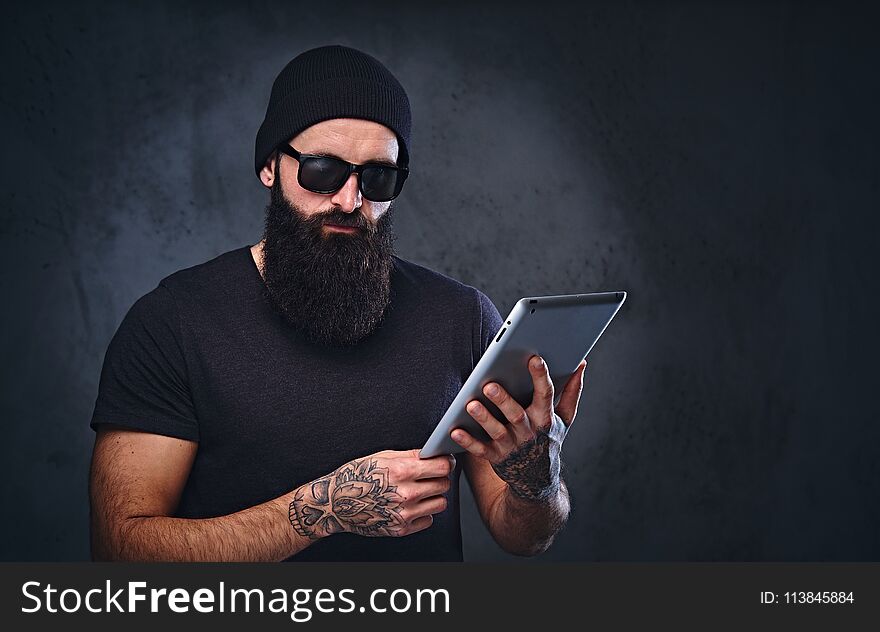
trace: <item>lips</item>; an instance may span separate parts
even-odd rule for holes
[[[357,232],[361,229],[360,228],[353,226],[338,225],[328,223],[323,226],[331,230],[342,232],[346,232],[350,233]]]

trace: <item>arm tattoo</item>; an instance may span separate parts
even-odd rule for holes
[[[375,458],[350,461],[330,474],[297,489],[289,508],[289,519],[297,534],[313,539],[339,532],[349,532],[365,536],[393,536],[405,523],[399,512],[403,497],[397,493],[397,487],[389,484],[388,469],[377,467]]]
[[[492,466],[497,475],[507,483],[514,495],[527,500],[543,500],[554,496],[560,489],[560,458],[559,454],[561,443],[542,430],[538,430],[535,438],[522,444],[500,462]]]

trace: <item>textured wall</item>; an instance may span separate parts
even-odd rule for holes
[[[259,239],[267,196],[252,172],[253,141],[275,75],[298,51],[328,42],[356,46],[381,58],[408,88],[414,110],[413,175],[397,205],[398,253],[485,290],[503,313],[522,295],[626,289],[630,298],[591,355],[580,413],[563,451],[574,509],[569,525],[544,560],[880,560],[876,308],[874,273],[878,179],[874,18],[861,9],[790,4],[646,4],[449,6],[355,2],[316,12],[321,3],[284,2],[189,5],[185,3],[25,4],[2,19],[2,189],[2,453],[2,560],[86,559],[88,552],[86,481],[93,434],[88,427],[104,350],[127,308],[166,274]],[[463,516],[468,560],[503,558],[469,507]]]

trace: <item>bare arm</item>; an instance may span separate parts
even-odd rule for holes
[[[116,428],[100,430],[97,435],[93,455],[90,480],[92,555],[95,560],[159,561],[163,560],[186,561],[226,560],[235,561],[258,561],[281,560],[307,547],[313,540],[296,536],[288,520],[288,506],[292,499],[292,493],[226,516],[206,519],[186,519],[170,517],[176,509],[197,451],[198,443],[149,433]]]
[[[580,364],[566,383],[557,406],[553,407],[554,391],[548,368],[542,359],[534,357],[529,363],[534,385],[533,401],[525,409],[498,384],[486,384],[484,393],[506,417],[505,422],[498,420],[477,399],[469,403],[468,411],[490,437],[488,442],[479,441],[461,427],[453,431],[451,437],[467,451],[464,467],[482,518],[496,542],[508,552],[520,555],[534,555],[545,551],[566,522],[570,509],[568,492],[560,475],[561,466],[560,453],[563,440],[577,413],[577,405],[582,391],[585,360]],[[498,392],[491,392],[494,385]]]
[[[344,464],[326,476],[305,484],[277,498],[226,516],[201,519],[173,518],[198,448],[197,443],[149,433],[114,428],[99,430],[95,443],[90,479],[92,555],[95,560],[162,561],[278,561],[294,555],[318,539],[346,531],[363,535],[401,537],[431,526],[433,514],[446,509],[445,493],[449,486],[449,474],[454,460],[444,456],[419,462],[417,451],[401,452],[386,451]],[[364,515],[349,515],[342,506],[333,504],[331,496],[339,480],[350,480],[354,471],[361,479],[360,496],[365,505],[382,507],[384,514],[375,518],[368,529],[358,522]],[[320,514],[321,520],[311,520]]]
[[[561,481],[557,493],[543,500],[526,500],[513,493],[508,485],[496,475],[488,461],[467,454],[463,458],[463,467],[471,486],[481,518],[495,541],[507,552],[516,555],[531,556],[544,552],[564,525],[569,513],[569,496],[565,485]]]

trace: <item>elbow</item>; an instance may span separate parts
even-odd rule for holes
[[[90,539],[91,545],[91,560],[94,562],[107,562],[126,561],[120,553],[120,546],[110,534],[93,526],[91,530],[91,535]]]
[[[93,532],[91,538],[91,561],[96,562],[104,562],[123,561],[116,555],[114,555],[113,548],[97,534]]]
[[[101,550],[96,550],[93,546],[91,553],[91,562],[107,562],[120,561],[115,559],[105,551]]]
[[[91,510],[89,534],[90,536],[90,557],[93,562],[107,562],[114,561],[114,558],[110,541],[104,521],[100,520],[96,514],[94,505]]]
[[[553,543],[557,534],[565,527],[570,511],[570,504],[567,490],[563,483],[559,493],[543,505],[530,507],[526,511],[509,507],[503,512],[508,518],[488,524],[494,540],[506,553],[521,557],[535,557],[547,551]],[[509,495],[506,499],[511,503]],[[528,520],[523,518],[529,516]]]
[[[549,549],[555,537],[550,537],[549,539],[537,540],[529,542],[521,542],[513,543],[499,542],[499,546],[507,553],[519,557],[534,557],[542,554]]]
[[[131,547],[132,529],[135,525],[133,520],[127,519],[111,519],[106,516],[104,520],[93,520],[90,529],[91,559],[96,562],[121,562],[148,561],[135,555],[135,547]]]

